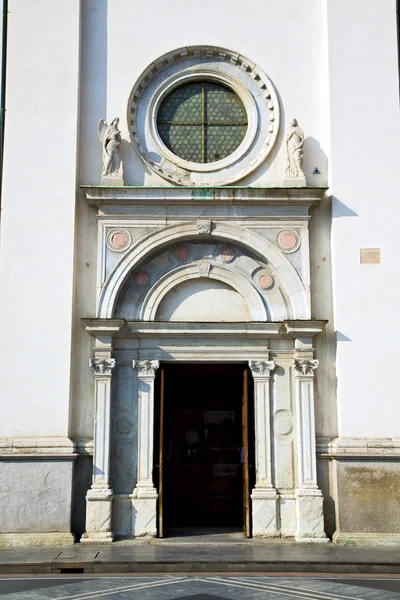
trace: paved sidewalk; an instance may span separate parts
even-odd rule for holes
[[[162,540],[148,544],[137,542],[90,546],[77,544],[70,548],[20,548],[0,550],[0,574],[21,574],[124,573],[240,573],[337,573],[400,574],[400,548],[359,548],[337,547],[332,544],[316,545],[302,545],[279,541],[259,543],[255,541],[241,544],[210,544],[169,543]]]
[[[214,574],[209,576],[188,575],[155,577],[151,576],[106,576],[102,577],[88,576],[48,576],[0,577],[0,595],[3,600],[77,600],[97,600],[101,598],[108,600],[214,600],[266,600],[333,600],[399,600],[400,579],[390,576],[377,578],[332,576],[292,577],[286,575],[281,577],[231,575],[224,576]]]

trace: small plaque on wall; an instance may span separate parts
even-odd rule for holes
[[[360,249],[360,263],[363,264],[380,264],[381,260],[380,253],[380,248],[364,248]]]

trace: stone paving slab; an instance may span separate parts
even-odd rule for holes
[[[186,600],[260,600],[287,600],[288,598],[304,600],[400,600],[400,578],[372,579],[349,578],[345,579],[320,577],[288,577],[235,576],[227,577],[214,575],[208,576],[129,577],[74,578],[70,577],[4,579],[0,578],[0,593],[2,600],[87,600],[104,598],[110,600]]]
[[[400,574],[400,548],[350,548],[331,546],[310,546],[290,544],[253,545],[177,546],[137,545],[133,542],[130,546],[114,544],[98,546],[82,546],[78,544],[71,548],[21,548],[0,550],[0,574],[91,573],[148,573],[205,572],[318,572],[347,573],[385,573]]]

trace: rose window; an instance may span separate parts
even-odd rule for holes
[[[197,163],[210,163],[218,161],[232,154],[240,145],[245,137],[247,130],[247,113],[239,97],[228,87],[208,81],[197,81],[179,86],[167,95],[161,103],[157,116],[157,128],[161,139],[167,148],[175,155],[185,160]]]

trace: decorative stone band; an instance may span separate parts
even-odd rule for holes
[[[139,379],[140,378],[154,378],[157,370],[160,364],[158,360],[140,360],[138,361],[134,360],[132,364],[133,368],[137,369]]]
[[[11,457],[25,457],[29,456],[37,458],[40,457],[46,457],[61,458],[59,457],[74,458],[76,455],[76,444],[70,439],[66,437],[0,437],[0,455],[2,458]]]
[[[296,376],[314,376],[314,370],[318,368],[319,362],[318,360],[302,359],[294,359],[294,368],[296,372]]]
[[[111,376],[113,371],[115,367],[115,359],[110,358],[106,359],[89,359],[89,365],[93,372],[94,376]]]
[[[270,376],[270,372],[275,369],[276,365],[274,361],[257,361],[253,360],[249,362],[249,366],[252,373],[253,378],[261,377],[265,378]]]
[[[317,455],[321,458],[326,458],[349,459],[355,457],[362,458],[364,457],[382,459],[400,459],[400,437],[375,438],[369,437],[356,437],[352,438],[342,437],[335,438],[329,437],[317,437]]]

